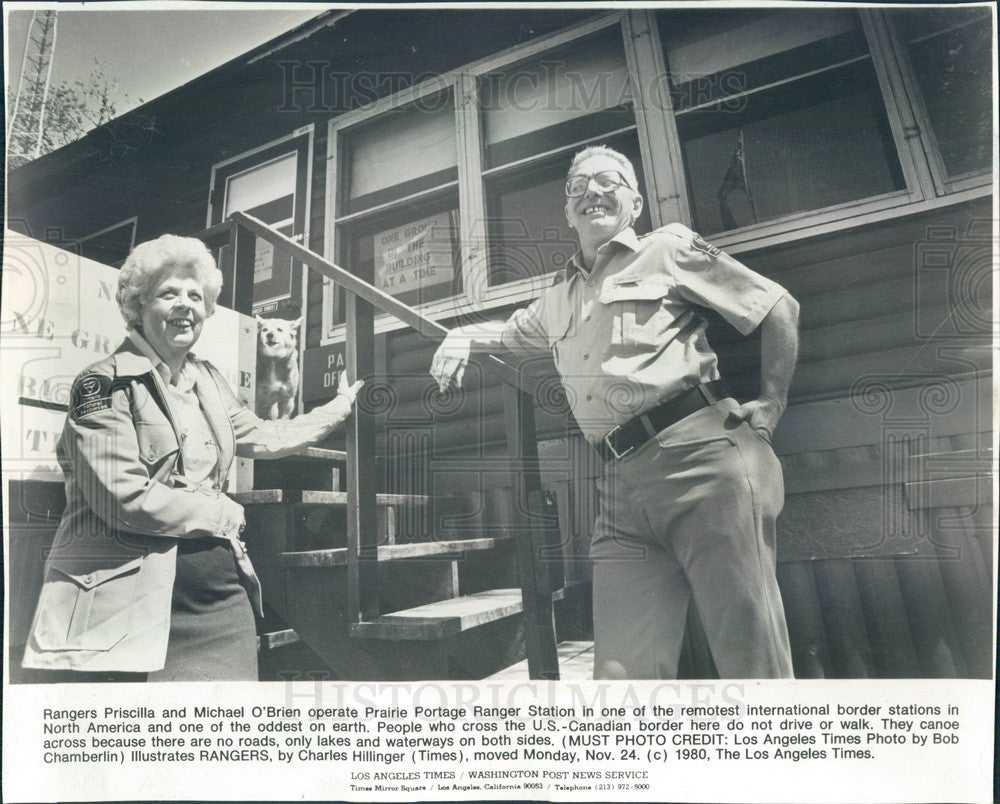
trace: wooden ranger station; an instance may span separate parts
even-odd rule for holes
[[[563,216],[562,183],[572,153],[590,143],[607,143],[633,159],[646,204],[638,233],[679,220],[790,291],[801,302],[801,356],[775,447],[785,469],[786,508],[779,522],[779,571],[798,678],[989,677],[992,672],[995,524],[990,476],[992,433],[992,18],[987,7],[866,8],[571,9],[330,11],[9,174],[9,227],[86,260],[119,267],[133,244],[167,232],[202,237],[216,252],[227,280],[219,303],[245,316],[302,317],[300,412],[332,396],[340,369],[369,379],[345,438],[300,457],[244,469],[235,497],[247,507],[249,545],[264,586],[268,612],[260,625],[262,678],[420,679],[583,676],[590,633],[588,541],[596,512],[594,481],[601,462],[578,433],[548,359],[517,365],[487,357],[470,367],[462,392],[439,395],[426,371],[445,329],[480,318],[501,318],[538,296],[576,248]],[[28,680],[18,663],[63,497],[59,478],[18,471],[8,452],[11,680]],[[713,318],[709,330],[728,384],[743,401],[756,395],[760,345]],[[696,614],[689,625],[682,670],[686,677],[711,678],[715,672]],[[239,393],[252,405],[253,336],[242,345]],[[22,387],[17,402],[24,409],[57,402]],[[28,331],[4,319],[5,345]],[[18,457],[40,448],[23,434]]]

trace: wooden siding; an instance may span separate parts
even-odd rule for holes
[[[946,323],[957,317],[953,290],[946,277],[932,274],[922,277],[914,259],[915,248],[930,227],[965,231],[973,220],[989,215],[988,203],[972,203],[930,216],[915,217],[821,239],[809,243],[740,256],[747,264],[781,283],[801,302],[801,355],[790,394],[792,404],[817,399],[847,399],[858,382],[878,382],[891,389],[923,386],[932,380],[992,371],[989,335],[978,331],[959,337]],[[379,350],[385,362],[385,378],[373,378],[383,392],[378,403],[388,425],[413,421],[434,431],[435,450],[450,452],[503,444],[495,382],[469,367],[462,392],[445,399],[437,398],[427,372],[436,344],[412,331],[402,330],[379,336]],[[717,317],[707,313],[710,320],[709,338],[719,353],[721,371],[738,399],[756,396],[759,372],[759,336],[744,338]],[[532,373],[549,378],[551,393],[539,406],[539,429],[543,438],[564,434],[571,421],[550,360],[544,356],[524,363]],[[824,432],[829,449],[852,441],[849,430],[854,424],[844,418],[841,432]],[[990,310],[989,283],[976,285],[975,309]],[[501,308],[488,315],[505,318],[514,308]],[[921,293],[918,313],[914,300],[919,289]],[[463,320],[443,321],[449,327]]]

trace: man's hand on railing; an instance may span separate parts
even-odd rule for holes
[[[437,382],[442,393],[448,390],[450,385],[460,389],[466,367],[473,352],[491,354],[503,350],[502,337],[505,327],[505,321],[485,321],[458,327],[448,332],[436,353],[431,364],[430,373]]]
[[[459,327],[450,331],[435,353],[430,369],[430,374],[438,384],[440,392],[444,393],[452,385],[460,389],[466,367],[472,350],[473,336],[465,329]]]

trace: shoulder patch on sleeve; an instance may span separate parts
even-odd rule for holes
[[[717,257],[722,253],[721,249],[707,242],[699,235],[695,233],[692,233],[691,242],[692,249],[706,254],[713,257]]]
[[[113,379],[106,375],[98,373],[87,373],[77,379],[72,387],[69,414],[75,420],[88,416],[97,412],[111,408],[112,404],[112,391]]]

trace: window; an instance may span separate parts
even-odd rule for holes
[[[568,159],[564,157],[542,161],[496,177],[487,183],[487,204],[489,223],[489,285],[499,285],[523,279],[563,267],[575,250],[575,243],[562,212],[562,197]]]
[[[304,242],[307,232],[310,161],[313,132],[309,129],[228,160],[213,167],[209,212],[209,225],[222,222],[238,211],[244,212],[274,227],[284,234]],[[254,313],[272,313],[278,311],[285,317],[297,317],[301,307],[301,268],[288,257],[275,256],[273,245],[261,237],[255,242],[253,276],[233,276],[232,287],[224,287],[222,299],[232,299],[233,306],[239,309],[242,297],[248,297]],[[220,266],[227,260],[219,259]]]
[[[235,175],[228,179],[223,218],[227,219],[234,211],[242,211],[271,225],[288,236],[294,235],[294,208],[297,155],[291,152],[265,164]],[[259,312],[273,302],[290,297],[292,292],[292,261],[288,259],[275,259],[274,246],[264,238],[256,238],[254,246],[253,280],[255,312]]]
[[[626,51],[632,45],[622,33],[621,15],[603,15],[514,51],[501,53],[336,118],[329,125],[329,143],[327,255],[353,273],[430,315],[452,315],[537,294],[539,283],[530,280],[563,267],[578,245],[565,220],[563,183],[573,154],[587,144],[606,143],[632,158],[644,193],[638,131]],[[345,293],[328,281],[323,292],[325,343],[339,339],[345,316]],[[640,232],[651,228],[648,210],[636,223]],[[375,325],[391,327],[393,322],[382,320]]]
[[[630,157],[641,174],[635,119],[621,29],[613,26],[535,59],[480,76],[479,91],[485,163],[483,172],[488,225],[489,255],[488,285],[493,286],[513,282],[561,268],[576,249],[576,241],[565,220],[563,184],[573,153],[590,142],[610,144]],[[636,225],[648,228],[648,214]]]
[[[342,176],[340,193],[342,214],[337,216],[340,260],[346,269],[410,305],[421,305],[459,294],[462,287],[459,253],[458,198],[458,162],[453,95],[450,91],[428,94],[417,101],[340,132]],[[332,325],[344,322],[344,295],[335,287]]]
[[[538,153],[635,125],[629,81],[620,28],[613,26],[534,60],[480,76],[479,87],[486,167],[491,168],[510,163]]]
[[[455,114],[450,92],[419,100],[408,108],[397,110],[348,132],[344,139],[346,147],[345,164],[348,174],[347,213],[355,212],[398,200],[437,186],[456,182],[458,161],[455,134]]]
[[[914,10],[894,10],[889,13],[907,52],[922,96],[928,120],[936,138],[940,157],[947,175],[952,178],[989,170],[992,157],[991,138],[991,97],[992,93],[991,58],[992,27],[989,10],[985,8],[938,8]]]
[[[906,189],[865,36],[856,13],[848,10],[762,10],[663,11],[656,14],[668,72],[668,80],[683,157],[694,227],[707,235]]]
[[[903,9],[758,7],[681,9],[665,4],[599,15],[446,73],[333,119],[329,125],[327,256],[432,317],[450,317],[534,299],[578,247],[565,219],[563,183],[572,155],[587,145],[605,143],[631,158],[646,205],[634,228],[641,234],[660,224],[681,220],[735,253],[915,211],[948,191],[986,195],[985,170],[990,164],[990,16],[985,10],[964,8]],[[343,301],[334,285],[324,287],[325,343],[342,335]],[[386,317],[375,322],[379,332],[396,326]]]

